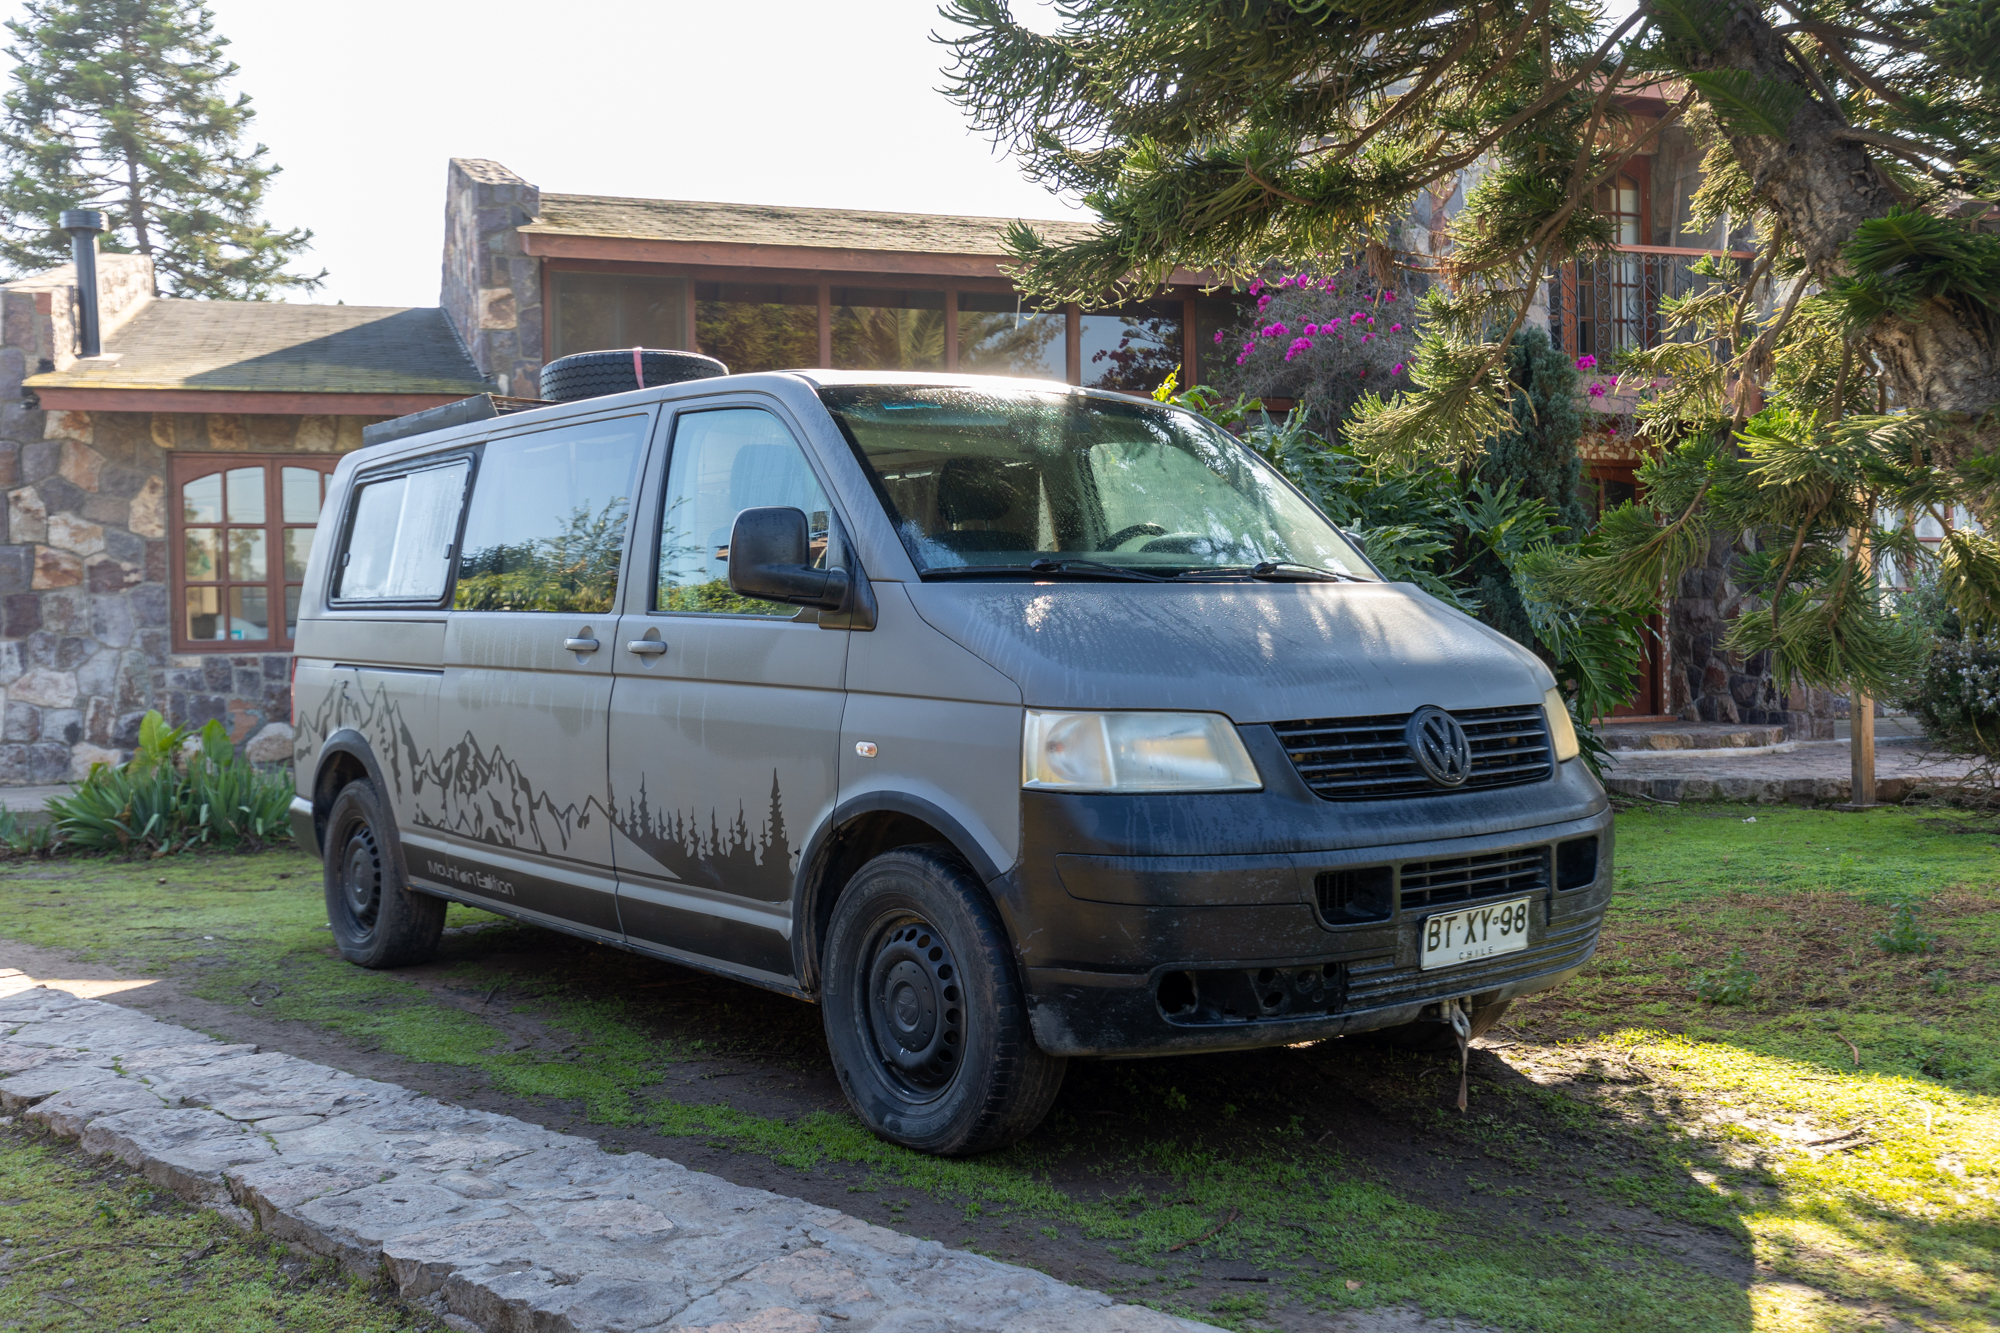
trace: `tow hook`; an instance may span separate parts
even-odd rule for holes
[[[1456,1038],[1461,1061],[1461,1079],[1458,1097],[1457,1108],[1462,1114],[1467,1111],[1468,1095],[1469,1042],[1471,1037],[1471,1027],[1469,1015],[1470,997],[1461,997],[1446,1004],[1449,1020]]]

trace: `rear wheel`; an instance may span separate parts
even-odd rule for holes
[[[442,899],[416,892],[403,881],[394,847],[394,825],[380,794],[364,779],[349,782],[336,796],[329,813],[323,845],[324,888],[329,924],[341,953],[347,960],[368,968],[391,968],[425,962],[435,954],[443,929],[448,904]]]
[[[1039,1049],[1029,1029],[1025,999],[1004,931],[983,888],[962,861],[946,847],[901,848],[872,859],[850,880],[834,909],[823,961],[823,1018],[836,1070],[850,1103],[875,1133],[897,1144],[945,1156],[969,1155],[1006,1146],[1030,1132],[1043,1118],[1060,1088],[1066,1062]]]
[[[1457,1052],[1457,1041],[1452,1027],[1446,1022],[1419,1022],[1358,1034],[1363,1039],[1415,1051],[1441,1053]],[[1471,1013],[1469,1039],[1480,1037],[1500,1021],[1511,1006],[1511,1000],[1503,1000],[1474,1008]]]

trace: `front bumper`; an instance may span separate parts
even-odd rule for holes
[[[1018,946],[1037,1044],[1058,1055],[1129,1056],[1255,1048],[1383,1028],[1440,1016],[1439,1002],[1468,996],[1477,1007],[1555,987],[1577,973],[1593,954],[1613,875],[1613,817],[1601,789],[1579,762],[1564,764],[1555,778],[1515,788],[1396,801],[1337,803],[1319,800],[1291,772],[1257,754],[1268,784],[1264,793],[1181,798],[1093,797],[1024,793],[1022,859],[993,887]],[[1420,966],[1422,923],[1433,913],[1524,897],[1533,902],[1526,950],[1424,972]],[[1371,871],[1389,884],[1386,910],[1352,922],[1327,914],[1328,877]],[[1473,867],[1462,895],[1425,901],[1413,885],[1458,865]],[[1530,863],[1545,849],[1547,875],[1480,884],[1478,866]],[[1558,848],[1595,840],[1595,864],[1587,879],[1558,865]]]

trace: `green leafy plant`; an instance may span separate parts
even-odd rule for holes
[[[1922,954],[1934,951],[1938,944],[1937,936],[1918,920],[1918,903],[1906,899],[1895,904],[1888,929],[1875,934],[1875,943],[1886,952],[1901,954]]]
[[[1750,1002],[1758,983],[1757,975],[1749,966],[1744,950],[1737,948],[1723,967],[1698,970],[1692,978],[1690,988],[1696,997],[1712,1005],[1725,1006],[1742,1006]]]
[[[158,712],[150,712],[141,723],[140,743],[133,759],[120,766],[94,764],[87,778],[71,794],[49,800],[53,834],[77,849],[123,853],[164,855],[203,846],[258,848],[287,837],[293,784],[285,774],[262,772],[238,754],[222,724],[212,720],[199,731],[199,746],[189,747],[187,729],[168,726]]]
[[[61,842],[52,823],[46,821],[30,826],[24,826],[13,809],[0,808],[0,848],[14,854],[47,859]]]

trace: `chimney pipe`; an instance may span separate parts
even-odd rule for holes
[[[78,299],[78,354],[80,358],[93,358],[101,354],[99,299],[96,265],[96,236],[105,229],[103,215],[96,210],[65,210],[60,216],[60,227],[71,234]]]

